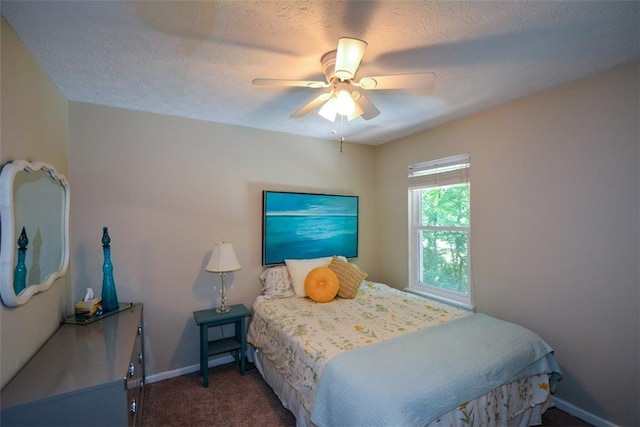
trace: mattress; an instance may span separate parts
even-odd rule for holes
[[[443,427],[506,426],[522,427],[538,425],[542,424],[542,416],[547,409],[554,406],[548,391],[548,377],[544,375],[535,375],[500,387],[471,401],[464,403],[433,421],[429,423],[424,427]],[[250,345],[250,353],[260,373],[276,394],[285,408],[292,412],[296,418],[296,427],[303,427],[312,426],[311,415],[301,403],[296,390],[290,386],[283,375],[279,373],[274,364],[263,356],[260,351]]]
[[[319,381],[325,366],[330,359],[341,353],[384,341],[409,333],[470,315],[470,311],[400,291],[379,283],[364,282],[355,299],[338,299],[326,304],[318,304],[307,298],[296,297],[276,299],[258,298],[254,305],[254,313],[248,336],[248,342],[257,349],[256,360],[260,371],[288,408],[296,415],[299,425],[309,425],[309,415],[313,409]],[[506,384],[470,402],[463,402],[451,412],[431,421],[430,425],[457,425],[463,420],[484,425],[491,424],[487,420],[523,422],[527,425],[537,422],[536,418],[551,404],[549,398],[549,378],[545,375],[537,375],[521,379],[511,384]]]

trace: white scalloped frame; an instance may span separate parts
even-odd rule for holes
[[[47,290],[60,277],[67,273],[69,258],[69,186],[65,177],[57,173],[51,165],[40,161],[15,160],[4,165],[0,173],[0,230],[1,234],[0,243],[0,295],[4,304],[11,307],[23,305],[35,294]],[[14,271],[16,259],[16,245],[14,197],[13,192],[15,176],[20,171],[34,172],[43,171],[56,183],[62,187],[64,200],[62,202],[63,213],[62,248],[62,258],[58,270],[50,273],[42,283],[28,286],[16,296],[14,289]]]

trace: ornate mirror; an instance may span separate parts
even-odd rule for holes
[[[64,275],[68,266],[69,252],[69,186],[64,176],[58,174],[53,167],[45,163],[37,161],[16,160],[3,166],[0,175],[0,296],[6,306],[16,306],[24,304],[36,293],[44,291],[50,287],[56,279]]]

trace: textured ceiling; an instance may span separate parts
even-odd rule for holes
[[[368,144],[379,144],[627,62],[640,59],[640,2],[570,1],[367,1],[68,1],[1,1],[0,11],[65,96],[72,100],[335,140],[342,133],[347,141]],[[256,88],[250,83],[255,77],[323,80],[319,58],[336,47],[339,36],[365,39],[369,44],[357,76],[430,71],[436,73],[436,86],[432,94],[379,91],[366,93],[382,114],[372,119],[331,123],[313,112],[300,119],[289,119],[289,115],[315,96],[319,90],[295,88]]]

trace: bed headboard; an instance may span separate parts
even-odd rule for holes
[[[262,261],[263,265],[282,264],[285,259],[299,259],[341,255],[351,259],[358,256],[358,237],[359,197],[351,195],[339,195],[270,191],[264,190],[263,195],[263,220]]]

